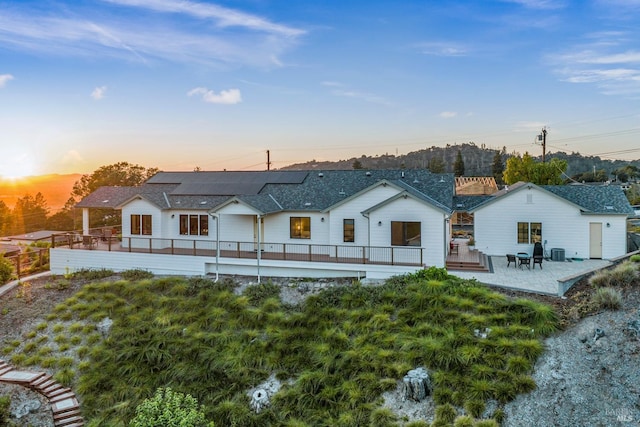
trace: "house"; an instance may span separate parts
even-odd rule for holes
[[[92,252],[84,257],[68,249],[57,248],[52,251],[52,268],[71,269],[93,267],[107,267],[119,270],[140,267],[170,274],[196,274],[219,273],[282,276],[334,276],[383,278],[433,265],[444,266],[450,237],[448,224],[454,192],[453,174],[433,174],[426,170],[352,170],[344,171],[182,172],[159,172],[140,187],[102,187],[81,201],[76,207],[83,209],[83,235],[92,233],[88,226],[90,210],[96,208],[114,208],[122,211],[122,236],[119,249],[108,254]],[[166,259],[177,253],[193,256]]]
[[[83,235],[93,234],[88,225],[91,208],[115,208],[122,212],[121,234],[117,242],[108,241],[108,250],[78,250],[72,247],[57,247],[51,250],[51,270],[56,273],[83,268],[110,268],[118,271],[141,267],[159,274],[201,275],[210,273],[302,277],[345,277],[381,279],[431,266],[444,267],[449,255],[453,213],[460,212],[473,214],[476,243],[481,251],[494,255],[530,250],[535,239],[547,241],[549,248],[565,248],[568,256],[613,258],[625,254],[626,230],[622,224],[632,211],[621,190],[608,187],[597,188],[549,187],[523,183],[489,195],[456,195],[453,174],[433,174],[426,170],[350,170],[344,171],[180,172],[160,172],[138,187],[101,187],[76,205],[83,210]],[[590,251],[590,245],[597,247],[598,235],[602,241],[602,252]],[[598,223],[603,232],[597,234]]]
[[[620,187],[610,186],[566,185],[562,186],[536,185],[520,182],[491,195],[473,200],[466,199],[469,212],[474,214],[474,235],[477,248],[489,255],[503,255],[509,253],[526,252],[531,254],[535,242],[542,243],[548,256],[553,248],[560,249],[568,258],[581,258],[611,259],[622,256],[627,253],[626,240],[627,231],[626,220],[634,212]]]

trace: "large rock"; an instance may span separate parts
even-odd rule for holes
[[[403,400],[409,399],[417,402],[421,401],[431,394],[432,387],[429,373],[425,368],[419,367],[408,372],[403,379]]]

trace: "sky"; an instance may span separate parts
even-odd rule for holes
[[[299,162],[349,159],[366,155],[403,154],[432,147],[468,143],[518,153],[542,154],[542,148],[535,140],[544,127],[547,131],[547,152],[563,151],[623,160],[640,159],[640,0],[489,0],[467,1],[429,0],[414,1],[342,0],[0,0],[0,176],[89,173],[101,166],[123,161],[164,170],[265,170],[269,151],[272,170]]]

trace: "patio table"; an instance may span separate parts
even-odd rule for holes
[[[516,255],[519,261],[519,266],[521,270],[523,265],[526,265],[528,269],[531,269],[530,265],[531,259],[530,255],[527,253],[523,253],[521,252]]]

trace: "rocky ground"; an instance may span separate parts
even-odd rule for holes
[[[618,311],[593,312],[593,307],[588,303],[591,290],[587,282],[583,281],[572,288],[564,299],[542,296],[533,297],[553,305],[560,315],[563,330],[546,340],[546,351],[536,364],[534,378],[538,386],[534,392],[519,397],[505,407],[505,426],[640,426],[640,287],[623,289],[624,307]],[[50,277],[31,281],[29,288],[19,287],[0,297],[0,342],[19,338],[44,319],[54,306],[72,295],[82,286],[82,282],[65,283],[65,287],[57,287]],[[34,393],[17,386],[0,385],[0,395],[10,394],[12,398],[11,411],[24,413],[26,401],[34,407],[19,419],[14,418],[18,425],[53,426],[48,404]],[[385,405],[396,410],[398,414],[409,419],[432,419],[434,407],[428,400],[418,404],[403,400],[399,386],[399,391],[385,394]],[[325,287],[339,284],[324,281],[314,282],[278,281],[283,286],[282,297],[286,302],[294,304]],[[253,280],[246,278],[238,290],[250,285]],[[505,292],[510,296],[533,296],[528,294]]]

